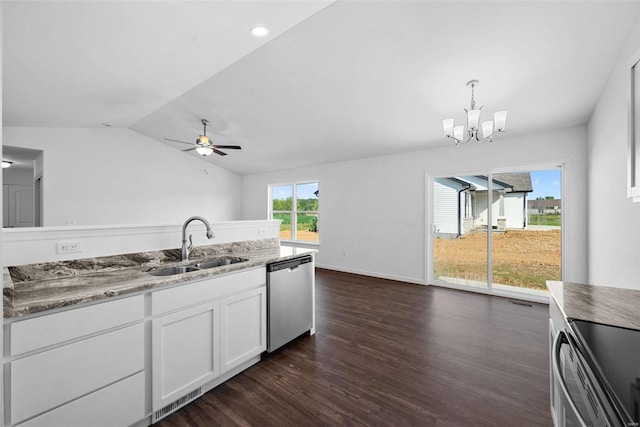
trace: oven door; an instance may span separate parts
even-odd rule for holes
[[[613,412],[609,399],[599,385],[597,378],[579,349],[573,336],[562,329],[557,335],[554,342],[552,360],[553,379],[552,396],[556,403],[554,410],[556,426],[573,427],[625,427],[628,425],[620,421]]]

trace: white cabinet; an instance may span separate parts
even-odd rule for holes
[[[219,302],[214,301],[154,319],[152,323],[152,361],[153,407],[155,411],[195,390],[218,376],[220,372],[218,350],[219,346]]]
[[[243,369],[243,365],[257,362],[261,353],[266,349],[266,272],[265,267],[204,280],[151,293],[152,331],[152,419],[156,421],[182,406],[225,379],[224,374],[234,374],[233,369]]]
[[[98,304],[82,308],[10,323],[9,352],[10,358],[5,360],[5,371],[10,381],[5,382],[9,405],[8,411],[11,425],[35,426],[40,425],[118,425],[135,423],[145,417],[145,358],[144,297],[138,296],[114,301],[110,304]],[[122,395],[130,396],[127,401],[123,401]],[[104,408],[122,408],[115,411]]]
[[[218,276],[129,297],[116,299],[26,319],[12,319],[5,322],[5,355],[4,359],[6,416],[9,425],[17,427],[52,426],[114,426],[141,425],[158,420],[251,365],[259,361],[261,353],[266,350],[266,270],[262,267]]]
[[[257,355],[261,354],[266,348],[266,286],[251,291],[225,298],[221,302],[221,371],[224,373]]]

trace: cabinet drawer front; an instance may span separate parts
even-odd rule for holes
[[[93,427],[103,427],[128,426],[144,418],[145,414],[145,380],[144,373],[142,372],[97,391],[19,425],[19,427],[49,427],[54,426],[77,427],[85,427],[89,425]]]
[[[14,322],[10,326],[11,330],[10,351],[11,355],[16,355],[84,336],[144,319],[144,297],[140,295],[133,297],[115,300],[111,300],[107,302],[26,320]]]
[[[266,268],[259,268],[251,270],[239,272],[191,283],[165,290],[157,291],[152,293],[152,315],[160,314],[201,303],[205,301],[215,299],[230,294],[257,287],[266,283]]]
[[[44,412],[127,377],[144,369],[144,324],[139,324],[13,361],[10,366],[11,392],[11,420],[13,424]]]

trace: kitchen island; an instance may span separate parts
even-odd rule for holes
[[[180,261],[180,249],[174,249],[54,262],[4,267],[3,272],[3,298],[5,319],[23,316],[127,294],[174,285],[227,273],[263,266],[268,263],[294,258],[317,251],[310,249],[280,246],[278,239],[271,238],[198,247],[193,250],[190,261]],[[190,264],[222,257],[237,257],[247,260],[242,262],[170,276],[160,277],[149,274],[151,270]]]
[[[316,251],[308,249],[281,247],[277,238],[204,246],[194,249],[190,261],[180,261],[180,250],[175,249],[7,267],[4,272],[5,345],[3,363],[5,375],[11,380],[5,382],[5,426],[65,425],[146,426],[162,418],[259,361],[266,348],[267,333],[266,280],[266,264],[299,257]],[[235,263],[164,276],[151,275],[152,271],[213,261],[232,258]],[[316,329],[314,320],[310,334]]]

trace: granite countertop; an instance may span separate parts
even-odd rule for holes
[[[318,251],[310,249],[280,246],[278,239],[265,239],[261,240],[238,242],[198,247],[193,250],[188,261],[180,262],[180,249],[117,255],[104,257],[5,267],[3,271],[3,288],[4,318],[19,317],[34,313],[146,290],[160,288],[240,270],[259,267],[271,262],[294,258]],[[152,276],[148,271],[160,268],[191,264],[223,257],[238,257],[247,260],[238,263],[169,276]]]
[[[547,285],[552,296],[567,319],[576,319],[633,329],[640,330],[640,290],[591,285],[568,282],[548,281]]]

